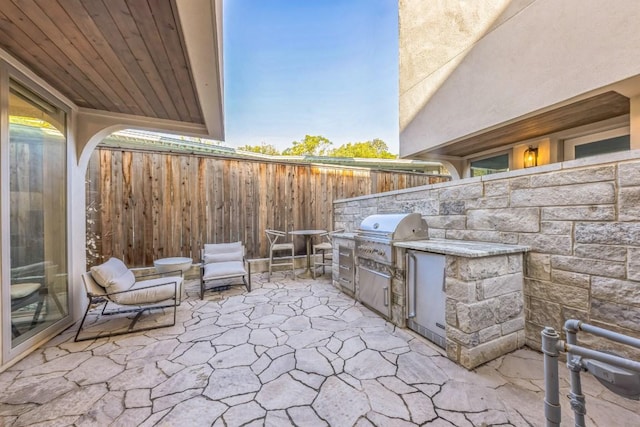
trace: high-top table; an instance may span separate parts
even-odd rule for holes
[[[313,277],[311,270],[311,263],[310,259],[311,251],[311,237],[327,233],[327,230],[311,229],[304,229],[302,230],[294,230],[289,232],[290,235],[299,235],[304,236],[305,240],[306,250],[306,268],[304,272],[298,275],[299,277],[308,278]]]

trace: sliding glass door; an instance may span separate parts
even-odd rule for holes
[[[14,81],[10,81],[8,99],[8,152],[9,168],[9,253],[3,253],[3,257],[9,255],[10,261],[10,274],[3,273],[4,278],[10,277],[10,286],[3,289],[3,295],[10,294],[10,313],[11,345],[13,349],[68,315],[67,208],[66,194],[67,182],[67,144],[66,113]],[[6,322],[8,318],[4,315],[5,330],[8,334]]]

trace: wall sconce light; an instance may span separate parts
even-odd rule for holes
[[[534,148],[533,146],[529,146],[524,152],[524,166],[525,168],[537,166],[538,162],[538,147]]]

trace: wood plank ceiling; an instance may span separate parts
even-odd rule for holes
[[[29,67],[37,74],[80,107],[119,113],[203,124],[203,118],[191,72],[174,0],[0,0],[0,46]]]
[[[542,137],[565,130],[628,114],[630,110],[630,99],[614,91],[611,91],[549,111],[473,136],[457,141],[446,146],[428,151],[442,155],[463,157],[491,149],[530,139]]]

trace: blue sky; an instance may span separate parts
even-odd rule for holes
[[[391,152],[398,153],[398,87],[397,0],[224,0],[224,62],[226,143],[230,146],[272,144],[281,150],[290,146],[292,141],[303,139],[306,134],[323,136],[334,142],[334,148],[348,142],[357,142],[380,138],[386,142]]]

